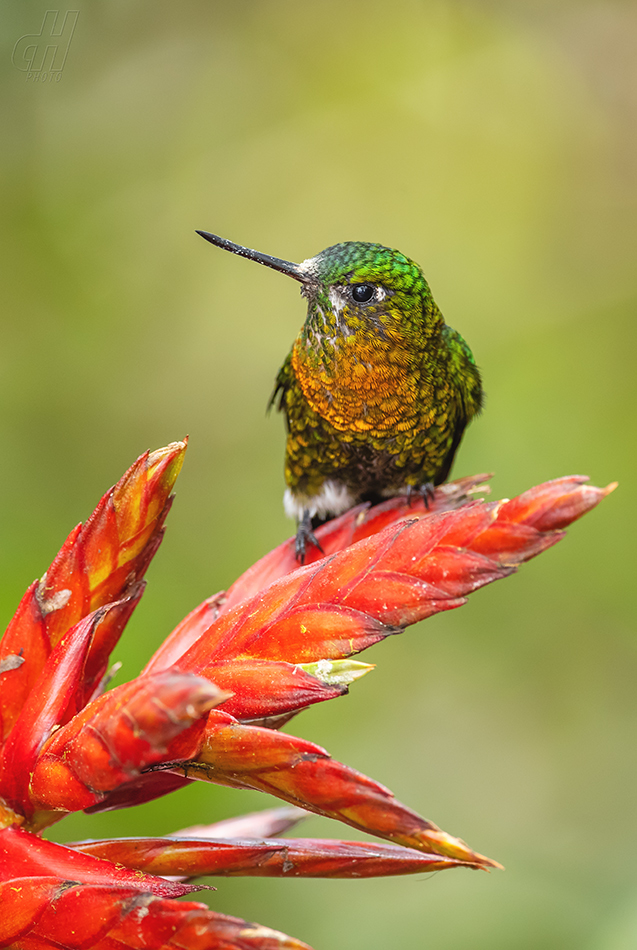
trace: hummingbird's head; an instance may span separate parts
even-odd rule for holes
[[[376,243],[358,242],[343,242],[328,248],[298,266],[308,274],[302,293],[311,301],[316,298],[323,304],[328,300],[330,310],[364,320],[380,314],[400,316],[419,313],[433,303],[429,287],[419,266],[400,252]]]
[[[419,325],[442,322],[421,268],[399,251],[375,243],[359,242],[344,242],[329,247],[313,257],[296,264],[249,249],[207,232],[197,231],[200,235],[213,244],[291,276],[302,284],[301,293],[308,301],[308,317],[306,325],[318,330],[321,323],[353,330],[365,325],[380,330],[405,332],[410,324]]]

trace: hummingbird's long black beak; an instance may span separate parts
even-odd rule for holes
[[[223,249],[257,262],[283,273],[301,282],[307,281],[308,275],[299,264],[283,260],[237,244],[214,234],[200,230],[195,232],[212,244]]]

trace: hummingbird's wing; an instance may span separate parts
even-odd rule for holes
[[[278,372],[275,382],[275,386],[267,405],[268,413],[275,404],[278,411],[285,411],[285,396],[294,379],[292,365],[292,353],[290,352]]]
[[[462,414],[455,424],[452,442],[442,465],[434,480],[434,485],[439,485],[445,482],[448,477],[458,448],[468,421],[466,415]]]
[[[454,459],[465,429],[469,422],[480,412],[484,398],[480,373],[475,363],[472,352],[463,337],[456,331],[445,325],[443,332],[451,356],[450,367],[450,374],[456,392],[455,417],[453,423],[453,436],[443,463],[434,481],[436,485],[442,484],[448,478]]]

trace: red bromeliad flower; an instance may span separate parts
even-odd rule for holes
[[[487,476],[459,480],[439,487],[430,507],[399,497],[372,508],[361,505],[317,530],[324,554],[312,547],[306,566],[298,567],[290,539],[249,569],[227,592],[207,599],[178,625],[135,680],[106,691],[108,659],[144,590],[143,576],[159,544],[187,443],[179,442],[141,457],[103,498],[89,520],[72,531],[47,573],[28,589],[0,644],[0,946],[31,950],[54,948],[218,948],[222,950],[299,950],[307,945],[271,929],[215,913],[199,902],[174,900],[200,888],[186,882],[200,875],[356,877],[404,874],[458,867],[487,868],[500,866],[397,801],[388,789],[330,757],[322,747],[277,730],[306,706],[341,695],[372,667],[350,658],[369,646],[437,612],[461,606],[470,592],[515,571],[518,565],[561,540],[563,528],[593,507],[616,486],[594,488],[580,475],[545,483],[510,501],[493,503],[471,500]],[[289,805],[226,822],[188,829],[166,838],[107,840],[61,846],[39,836],[44,828],[76,810],[96,811],[136,805],[195,780],[266,791]],[[334,818],[391,843],[370,843],[274,837],[292,827],[306,811]]]

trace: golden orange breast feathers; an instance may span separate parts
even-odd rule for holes
[[[379,346],[378,341],[361,341],[349,336],[332,356],[329,362],[314,359],[297,341],[292,351],[292,368],[302,392],[310,407],[338,431],[381,433],[391,430],[405,430],[414,426],[419,415],[418,407],[431,396],[431,385],[425,382],[413,365],[411,354],[394,345]]]

